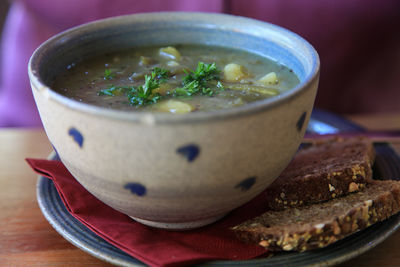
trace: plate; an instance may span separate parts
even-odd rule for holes
[[[285,252],[279,253],[269,258],[264,258],[242,261],[211,261],[197,266],[279,266],[332,266],[355,257],[376,246],[398,229],[400,225],[400,214],[397,214],[382,222],[378,223],[350,236],[327,247],[320,249],[301,253],[291,252]],[[74,245],[86,252],[104,261],[121,266],[145,266],[143,263],[110,244],[95,234],[71,215],[69,213],[62,202],[52,181],[39,175],[37,186],[37,197],[40,208],[44,216],[55,229],[60,234]],[[350,131],[364,131],[361,127],[334,114],[315,109],[312,113],[307,133],[329,134]],[[375,143],[376,155],[375,163],[373,168],[374,178],[387,179],[400,176],[400,158],[387,143]],[[53,153],[50,158],[57,160],[57,156]]]

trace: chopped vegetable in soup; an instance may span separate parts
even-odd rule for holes
[[[216,47],[189,45],[177,45],[173,46],[142,48],[135,48],[130,51],[109,54],[68,66],[65,72],[55,79],[53,86],[59,93],[76,100],[95,105],[114,109],[159,112],[167,112],[181,114],[199,111],[209,111],[240,106],[247,103],[275,96],[296,86],[299,82],[298,78],[290,69],[271,60],[245,51]]]

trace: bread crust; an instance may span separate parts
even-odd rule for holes
[[[269,211],[254,219],[250,220],[232,228],[232,229],[240,240],[250,243],[257,243],[271,251],[302,251],[324,247],[337,241],[349,235],[365,228],[377,222],[384,220],[400,211],[400,181],[370,181],[364,190],[347,196],[322,203],[304,206],[297,208],[289,208],[282,211]]]
[[[375,157],[375,152],[371,141],[366,138],[329,138],[331,139],[319,140],[313,143],[307,148],[300,150],[289,165],[279,177],[267,188],[266,193],[268,208],[274,210],[281,210],[287,207],[296,207],[311,203],[318,203],[339,197],[344,195],[362,190],[368,182],[372,180],[372,167]]]

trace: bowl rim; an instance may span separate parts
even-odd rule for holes
[[[111,17],[82,24],[63,31],[53,36],[41,44],[33,53],[28,64],[28,73],[32,89],[45,94],[49,98],[69,109],[80,111],[85,113],[117,120],[127,121],[147,124],[151,125],[158,124],[192,123],[217,120],[238,117],[249,115],[267,110],[291,100],[310,88],[313,83],[318,82],[320,69],[320,61],[318,53],[312,45],[302,37],[295,33],[287,29],[277,25],[262,21],[246,17],[219,13],[195,12],[147,12]],[[69,98],[53,90],[43,82],[39,75],[38,69],[42,60],[46,55],[46,51],[49,47],[61,44],[63,40],[74,39],[68,36],[79,35],[80,32],[96,29],[96,27],[105,27],[138,21],[153,22],[158,17],[181,20],[185,19],[203,19],[211,17],[219,19],[229,19],[239,23],[245,23],[264,28],[266,27],[275,31],[284,36],[301,43],[302,47],[311,55],[312,62],[312,66],[310,71],[298,85],[276,96],[269,98],[249,103],[243,106],[212,111],[202,111],[185,114],[178,114],[160,113],[144,111],[138,112],[113,109],[92,105]]]

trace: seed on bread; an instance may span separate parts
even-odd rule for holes
[[[332,191],[330,192],[335,191],[335,187],[330,184],[328,184],[329,187],[329,191]]]
[[[351,193],[352,192],[358,191],[359,189],[359,187],[357,183],[353,182],[352,181],[349,185],[349,189],[347,190]]]

